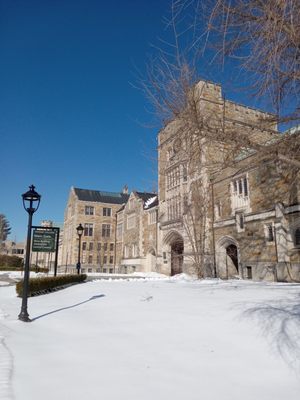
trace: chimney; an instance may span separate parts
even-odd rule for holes
[[[128,187],[126,184],[123,188],[122,193],[124,194],[128,194]]]

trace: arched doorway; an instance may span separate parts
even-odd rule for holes
[[[164,250],[165,257],[165,261],[168,265],[168,271],[171,276],[182,273],[183,271],[184,249],[184,241],[182,237],[177,231],[173,230],[168,232],[164,239],[163,243],[165,251]]]
[[[229,278],[236,277],[239,273],[239,252],[237,242],[231,237],[225,236],[218,241],[216,247],[216,255],[217,273],[219,277],[224,279]]]
[[[171,244],[171,276],[182,273],[183,259],[183,253],[184,247],[183,240],[177,240]]]
[[[233,244],[231,244],[226,247],[227,269],[227,275],[230,276],[236,275],[239,273],[238,262],[238,255],[237,246]]]

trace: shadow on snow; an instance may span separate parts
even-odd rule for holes
[[[271,346],[277,350],[285,362],[291,367],[299,372],[300,372],[300,293],[290,299],[282,299],[277,301],[267,302],[257,304],[252,307],[247,309],[242,313],[242,317],[249,318],[257,322],[262,332],[262,334],[270,340]]]
[[[99,295],[97,295],[93,296],[89,299],[72,305],[55,310],[52,311],[41,315],[31,319],[32,322],[39,319],[52,314],[62,311],[77,307],[81,305],[89,302],[96,299],[101,298],[106,296],[103,294]]]

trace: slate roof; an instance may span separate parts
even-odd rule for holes
[[[79,200],[83,201],[96,202],[112,204],[118,204],[122,205],[122,204],[126,203],[129,197],[129,194],[120,193],[114,192],[110,192],[94,190],[75,188],[74,187],[74,191],[78,199]]]

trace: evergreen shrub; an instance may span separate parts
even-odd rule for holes
[[[4,255],[0,255],[0,268],[4,270],[4,269],[9,267],[12,268],[17,268],[21,269],[23,265],[23,259],[17,256]]]
[[[23,265],[22,267],[10,266],[0,266],[0,271],[24,271]],[[49,269],[47,268],[32,266],[31,265],[30,271],[38,273],[48,273],[49,271]]]
[[[54,277],[53,276],[49,277],[29,278],[29,291],[28,296],[34,296],[49,293],[64,287],[65,286],[77,283],[83,282],[87,277],[84,273],[79,275],[65,275]],[[23,289],[23,280],[16,284],[16,291],[19,297],[22,297]]]

